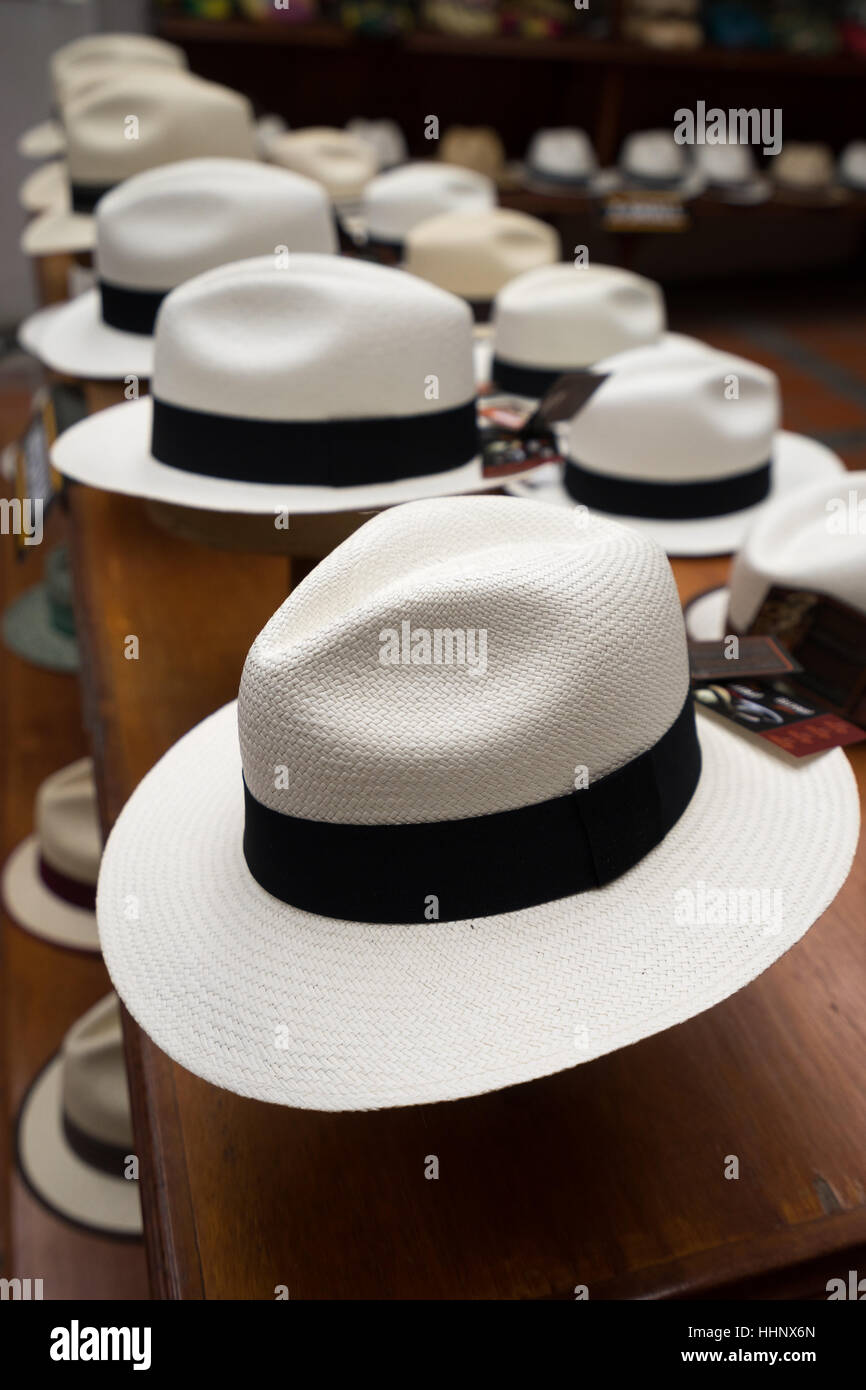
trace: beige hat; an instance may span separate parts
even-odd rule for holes
[[[825,193],[835,183],[835,164],[832,151],[828,145],[816,142],[808,143],[791,141],[785,143],[780,153],[772,159],[770,170],[774,181],[782,188],[792,191],[808,193]]]
[[[35,808],[35,831],[11,853],[2,871],[2,903],[13,920],[32,933],[57,945],[99,952],[95,913],[96,884],[102,845],[92,759],[84,757],[48,777],[38,789]]]
[[[95,245],[94,206],[109,189],[137,172],[186,158],[207,155],[255,159],[255,133],[252,109],[246,98],[227,88],[170,68],[134,69],[109,79],[70,101],[64,111],[68,148],[67,170],[68,186],[64,200],[26,226],[21,245],[26,254],[38,255],[89,250]]]
[[[17,1152],[20,1170],[31,1191],[56,1215],[99,1233],[121,1237],[139,1237],[142,1228],[137,1173],[130,1162],[135,1156],[118,995],[111,993],[91,1008],[67,1033],[59,1051],[39,1074],[24,1099],[18,1119]]]
[[[409,231],[405,245],[404,269],[480,305],[487,304],[507,282],[523,272],[556,262],[560,253],[559,235],[546,223],[525,213],[499,208],[485,210],[447,213],[425,220]]]
[[[473,170],[495,180],[502,176],[505,166],[505,149],[501,138],[493,128],[488,126],[475,127],[451,126],[443,135],[438,147],[438,157],[445,163]]]
[[[395,121],[388,119],[368,119],[357,117],[347,123],[346,130],[369,146],[375,156],[378,169],[389,169],[408,160],[408,150],[405,137],[401,128]]]
[[[377,159],[369,144],[359,137],[344,130],[326,127],[310,127],[296,131],[291,131],[273,140],[270,149],[270,157],[273,162],[315,180],[324,187],[336,204],[352,202],[359,198],[365,186],[377,173]]]

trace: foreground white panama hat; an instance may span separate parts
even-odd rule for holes
[[[336,252],[337,242],[331,208],[324,190],[316,182],[282,169],[246,160],[212,158],[171,163],[132,177],[101,199],[95,212],[97,287],[67,302],[44,309],[24,321],[19,330],[20,344],[55,371],[84,378],[118,379],[130,374],[149,379],[153,368],[153,331],[157,312],[167,293],[185,280],[227,262],[267,253]]]
[[[269,158],[275,163],[319,182],[336,204],[351,203],[358,199],[367,183],[376,175],[378,166],[375,155],[367,142],[348,131],[325,127],[311,127],[279,135],[270,143]]]
[[[57,945],[98,952],[95,907],[96,884],[102,844],[92,760],[84,757],[50,776],[39,786],[35,809],[35,831],[11,853],[2,871],[2,901],[10,917],[29,932]]]
[[[529,180],[574,189],[589,189],[599,170],[592,142],[584,130],[576,128],[555,128],[540,130],[532,138],[526,156],[526,169]]]
[[[202,509],[256,514],[337,512],[384,506],[414,498],[499,486],[482,475],[476,415],[471,312],[463,301],[406,273],[342,257],[296,254],[281,268],[272,257],[236,263],[187,281],[165,299],[157,319],[151,396],[100,411],[61,433],[51,457],[60,473],[99,488]]]
[[[487,305],[501,288],[520,274],[557,261],[561,250],[558,233],[544,221],[521,212],[499,208],[477,211],[460,211],[429,218],[410,229],[406,239],[403,263],[405,269],[480,306]]]
[[[839,157],[837,170],[840,183],[858,192],[866,192],[866,140],[855,140],[846,145]]]
[[[67,1033],[60,1050],[35,1079],[22,1104],[18,1122],[17,1151],[20,1170],[32,1192],[56,1215],[100,1234],[127,1237],[140,1237],[142,1228],[137,1179],[124,1177],[134,1147],[118,997],[112,993],[92,1007]]]
[[[597,182],[598,191],[614,191],[621,189],[668,191],[685,198],[697,196],[705,187],[705,177],[695,165],[691,155],[684,146],[676,142],[672,130],[656,129],[629,133],[623,140],[616,169],[603,171]]]
[[[122,180],[146,169],[197,156],[255,158],[255,136],[252,109],[247,99],[227,88],[175,70],[156,67],[125,72],[92,88],[66,105],[64,112],[68,145],[67,167],[69,186],[64,205],[52,208],[29,223],[22,236],[21,247],[30,256],[91,250],[95,242],[94,208],[101,197]],[[138,120],[136,139],[127,136],[130,116]]]
[[[148,35],[113,33],[86,36],[63,46],[53,54],[50,63],[50,75],[55,105],[59,107],[86,73],[86,81],[117,74],[117,68],[132,65],[154,65],[181,69],[187,66],[184,51],[174,45]],[[66,142],[62,122],[50,118],[24,132],[18,142],[18,154],[27,159],[51,159],[65,152]]]
[[[770,180],[758,171],[751,147],[745,144],[722,142],[724,143],[696,145],[693,150],[696,168],[706,181],[706,192],[723,200],[736,203],[753,204],[764,201],[772,194],[772,186]]]
[[[692,1016],[745,985],[792,945],[832,900],[848,873],[857,838],[858,796],[850,765],[838,749],[804,767],[692,712],[683,618],[668,561],[650,539],[604,520],[496,497],[443,499],[395,508],[369,522],[316,567],[264,628],[247,655],[238,699],[193,729],[147,775],[123,810],[106,847],[98,890],[99,932],[112,981],[137,1022],[170,1057],[212,1083],[259,1099],[322,1110],[362,1109],[446,1100],[529,1081],[619,1048]],[[714,890],[781,888],[781,920],[678,925],[677,894],[702,884]],[[132,893],[140,906],[134,923],[123,909]]]
[[[401,251],[410,230],[424,220],[447,212],[464,211],[483,211],[496,205],[496,187],[492,180],[476,171],[432,162],[415,162],[379,175],[368,184],[362,197],[360,221],[368,240],[388,244]]]
[[[779,429],[779,389],[775,374],[745,359],[704,348],[659,365],[616,370],[606,376],[569,423],[566,467],[546,466],[530,476],[506,485],[513,494],[568,506],[581,505],[614,517],[653,536],[672,556],[726,554],[736,550],[766,501],[844,470],[836,454],[815,441]]]
[[[351,119],[345,129],[353,136],[362,140],[372,151],[375,156],[378,170],[388,169],[404,162],[408,157],[408,150],[403,132],[399,125],[391,119],[369,119],[359,117]]]
[[[750,529],[732,567],[730,585],[712,590],[693,599],[685,611],[688,634],[698,640],[712,640],[731,632],[747,634],[770,589],[775,586],[818,592],[866,613],[866,472],[847,472],[805,488],[768,505]]]
[[[562,373],[584,370],[603,358],[624,350],[657,342],[665,329],[665,309],[662,291],[656,283],[627,270],[603,265],[574,266],[568,262],[529,271],[510,281],[495,297],[492,315],[493,330],[491,376],[501,389],[531,398],[540,397]]]

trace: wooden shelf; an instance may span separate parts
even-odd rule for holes
[[[812,57],[773,50],[727,49],[709,45],[696,50],[664,51],[629,43],[571,37],[545,39],[499,36],[472,39],[419,30],[400,37],[378,39],[360,36],[332,24],[293,24],[270,21],[213,21],[166,16],[159,19],[158,32],[163,38],[180,43],[214,42],[363,50],[391,46],[409,53],[475,58],[494,58],[581,63],[613,66],[765,72],[769,74],[862,78],[866,72],[866,60],[847,54]]]

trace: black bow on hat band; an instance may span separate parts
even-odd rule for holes
[[[599,473],[569,459],[564,470],[564,486],[574,500],[596,510],[616,515],[661,520],[696,520],[732,514],[762,502],[770,492],[771,466],[770,460],[747,472],[718,479],[682,482],[625,478]]]
[[[419,415],[303,421],[265,420],[212,413],[176,405],[153,397],[152,455],[160,462],[185,471],[220,478],[282,485],[346,487],[390,482],[450,471],[472,461],[480,452],[475,399],[447,410]]]
[[[428,894],[438,898],[438,922],[464,920],[520,910],[607,885],[638,863],[660,843],[687,808],[700,778],[701,756],[690,693],[676,719],[657,743],[622,767],[584,788],[544,802],[488,815],[428,823],[373,825],[334,824],[289,816],[259,803],[244,782],[245,812],[243,851],[251,875],[268,893],[297,908],[333,919],[386,924],[424,922]]]
[[[158,311],[168,291],[150,290],[121,286],[100,279],[99,284],[102,320],[108,325],[125,332],[147,336],[152,336]]]

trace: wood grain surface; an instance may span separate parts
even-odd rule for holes
[[[600,1298],[701,1296],[720,1290],[762,1297],[818,1296],[829,1273],[844,1273],[866,1249],[863,981],[866,975],[863,911],[866,866],[862,851],[845,889],[804,940],[750,987],[682,1026],[554,1077],[470,1100],[372,1113],[324,1115],[255,1103],[212,1087],[168,1060],[128,1018],[126,1027],[152,1291],[155,1297],[270,1299],[281,1284],[296,1298],[569,1298],[578,1283]],[[187,728],[235,695],[245,650],[288,588],[285,558],[222,552],[155,528],[139,502],[75,487],[71,501],[78,616],[84,650],[85,720],[93,741],[107,825],[148,768]],[[725,579],[727,561],[680,562],[674,567],[683,598]],[[866,787],[866,748],[851,750],[862,788]],[[139,661],[124,659],[124,641],[132,633],[140,639]],[[740,1156],[740,1181],[724,1180],[729,1154]],[[425,1158],[439,1157],[441,1179],[425,1181]]]

